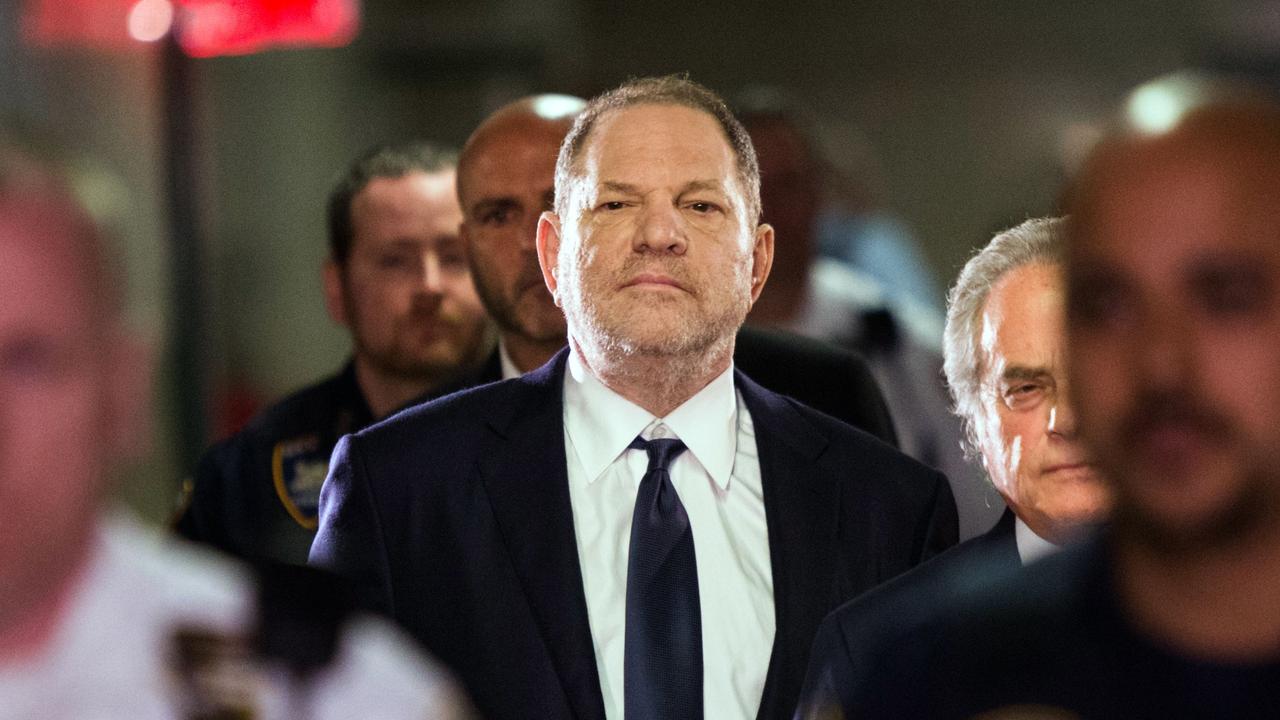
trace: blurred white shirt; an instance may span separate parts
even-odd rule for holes
[[[187,627],[226,636],[240,637],[253,629],[257,595],[249,572],[207,550],[163,538],[119,514],[106,517],[97,534],[92,555],[77,581],[51,640],[37,654],[0,665],[0,718],[24,718],[94,720],[99,718],[162,719],[182,717],[183,691],[175,668],[174,631]],[[304,686],[292,684],[283,668],[260,667],[247,685],[257,719],[294,718],[301,700],[312,720],[358,718],[385,719],[457,717],[456,692],[441,670],[429,663],[400,633],[381,621],[365,618],[347,624],[335,660]]]

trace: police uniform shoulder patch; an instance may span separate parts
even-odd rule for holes
[[[318,507],[320,491],[327,474],[331,448],[322,445],[318,436],[309,435],[278,442],[272,450],[272,475],[277,494],[285,509],[294,520],[305,529],[314,530],[318,524]]]

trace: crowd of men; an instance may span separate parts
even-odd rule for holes
[[[1062,217],[1032,219],[993,237],[964,267],[950,293],[938,360],[883,308],[841,283],[857,272],[818,265],[806,229],[813,216],[804,143],[774,116],[737,117],[716,93],[680,75],[631,80],[590,100],[543,94],[507,104],[481,122],[459,153],[422,142],[376,148],[353,162],[328,199],[329,258],[321,274],[328,314],[351,332],[352,357],[338,373],[275,404],[203,457],[175,532],[206,547],[154,538],[105,505],[112,469],[136,449],[148,362],[125,322],[105,243],[48,163],[9,141],[0,146],[0,495],[12,518],[0,526],[0,716],[651,718],[1280,718],[1280,202],[1280,104],[1263,94],[1224,94],[1155,135],[1117,127],[1065,188]],[[977,486],[956,457],[963,450],[1004,501],[1003,516],[975,530]],[[950,404],[936,395],[944,371]]]

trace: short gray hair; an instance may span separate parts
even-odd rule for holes
[[[982,314],[992,287],[1011,271],[1033,264],[1062,265],[1066,218],[1032,218],[1017,226],[999,233],[967,262],[947,297],[948,306],[943,341],[944,371],[954,404],[953,411],[961,419],[964,430],[963,445],[967,456],[976,457],[980,453],[975,420],[981,409],[982,360],[978,352],[978,338]]]
[[[749,135],[721,97],[706,87],[693,81],[683,74],[629,80],[620,86],[591,99],[578,116],[560,148],[555,171],[555,210],[563,219],[568,213],[568,192],[579,158],[596,123],[609,112],[640,105],[671,105],[684,107],[706,113],[716,120],[735,156],[739,180],[747,197],[747,217],[751,224],[758,223],[761,213],[759,168],[754,148]]]

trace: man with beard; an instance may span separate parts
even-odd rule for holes
[[[735,334],[767,279],[773,252],[773,229],[759,222],[759,178],[749,137],[716,95],[685,78],[634,80],[593,100],[577,118],[556,160],[556,207],[538,221],[537,249],[544,282],[567,319],[569,346],[535,372],[429,403],[339,442],[321,500],[321,521],[311,561],[349,576],[367,605],[393,616],[456,672],[483,715],[493,718],[778,718],[791,714],[816,625],[833,606],[938,552],[955,538],[955,509],[945,478],[845,424],[762,388],[732,366]]]
[[[479,374],[480,383],[512,378],[544,365],[566,344],[565,318],[544,285],[534,245],[539,214],[552,208],[555,196],[554,169],[560,145],[585,102],[579,98],[561,95],[538,95],[518,100],[500,108],[483,121],[465,144],[458,165],[458,193],[464,216],[460,231],[467,249],[476,289],[499,330],[499,343]],[[867,363],[857,354],[824,343],[778,332],[746,328],[739,331],[733,360],[754,379],[774,391],[789,395],[896,446],[898,440],[884,399]]]
[[[1218,100],[1188,113],[1170,131],[1116,135],[1096,148],[1068,193],[1067,315],[1069,370],[1082,438],[1115,491],[1113,523],[1100,537],[884,633],[876,668],[850,707],[858,717],[1274,718],[1280,715],[1280,362],[1280,203],[1280,107],[1273,100],[1250,97]]]
[[[462,215],[454,195],[455,155],[423,142],[377,148],[356,160],[332,192],[328,202],[329,257],[323,270],[326,305],[331,318],[351,331],[354,355],[340,374],[303,389],[264,411],[236,435],[213,446],[199,462],[191,500],[175,528],[184,537],[207,543],[241,557],[304,565],[316,527],[319,495],[332,449],[340,436],[358,430],[406,405],[462,386],[487,348],[486,316],[472,283],[464,248],[456,231]]]

